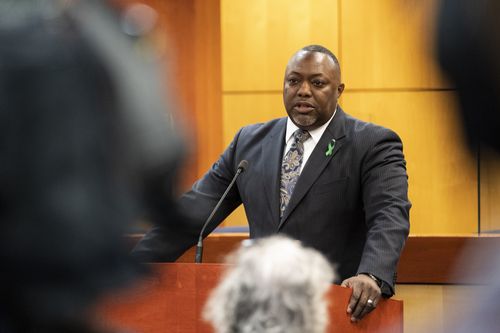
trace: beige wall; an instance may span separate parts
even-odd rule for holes
[[[500,230],[500,154],[487,151],[483,149],[480,152],[481,157],[480,158],[480,199],[480,231],[485,232],[494,231],[498,233]]]
[[[221,0],[223,124],[223,141],[226,146],[241,126],[285,115],[281,97],[283,73],[288,59],[294,51],[307,44],[318,43],[330,48],[339,57],[346,89],[341,101],[344,110],[352,115],[393,129],[402,137],[407,160],[410,186],[410,198],[413,204],[411,212],[411,233],[417,235],[446,234],[468,234],[478,232],[477,162],[462,145],[462,137],[455,110],[455,101],[449,84],[443,79],[432,60],[432,31],[435,8],[434,1],[366,0],[301,0],[290,3],[284,0],[264,1]],[[243,225],[247,222],[241,209],[227,220],[226,225]]]
[[[442,333],[451,332],[450,327],[459,320],[465,318],[475,307],[474,301],[479,293],[484,290],[480,286],[450,285],[397,285],[395,299],[404,300],[404,333],[418,333],[425,332]]]

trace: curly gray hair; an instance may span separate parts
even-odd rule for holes
[[[327,303],[324,296],[334,278],[334,270],[328,262],[318,251],[303,247],[299,241],[279,236],[260,239],[248,247],[243,246],[230,257],[228,262],[234,264],[211,295],[204,309],[204,319],[211,322],[217,333],[323,333],[328,322]]]

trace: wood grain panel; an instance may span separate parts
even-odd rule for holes
[[[500,155],[484,150],[481,151],[480,170],[480,229],[481,233],[490,233],[488,232],[500,233]]]
[[[222,63],[223,91],[256,91],[281,90],[284,71],[289,58],[295,51],[306,45],[316,43],[323,44],[334,52],[338,51],[338,34],[337,1],[327,0],[297,0],[292,2],[285,0],[256,0],[252,1],[238,0],[221,0],[222,46]]]
[[[223,223],[224,226],[246,226],[248,225],[248,221],[246,215],[243,205],[241,205],[226,218]]]
[[[397,285],[395,299],[403,300],[404,304],[404,333],[418,333],[425,332],[442,333],[451,332],[445,325],[454,323],[465,314],[470,313],[471,302],[480,290],[481,287],[477,286],[419,285]]]
[[[197,168],[197,176],[201,177],[211,166],[213,162],[219,155],[223,147],[222,129],[223,125],[221,121],[222,115],[222,88],[220,10],[220,0],[195,0],[194,26],[195,30],[194,40],[195,50],[194,56],[195,60],[193,76],[189,78],[195,85],[194,95],[189,98],[194,99],[196,126],[196,156],[198,161]]]
[[[97,321],[102,325],[113,330],[149,333],[165,332],[180,333],[209,333],[214,332],[211,326],[202,320],[202,312],[208,297],[223,275],[227,265],[203,264],[156,264],[152,266],[154,274],[124,294],[111,295],[104,300],[97,309]],[[380,300],[377,306],[377,311],[367,315],[360,323],[352,323],[349,317],[345,312],[351,292],[349,289],[332,285],[324,295],[329,305],[327,315],[329,324],[325,332],[329,333],[372,332],[403,333],[403,302],[395,300]]]
[[[434,330],[443,326],[443,301],[444,287],[437,285],[397,285],[394,298],[404,301],[404,333],[410,333],[433,332],[442,332],[442,330]],[[432,327],[433,330],[428,330]]]
[[[281,91],[276,93],[248,94],[223,94],[223,137],[224,145],[227,146],[232,140],[239,129],[244,126],[251,124],[268,121],[272,119],[287,116],[286,111],[283,105],[282,95]]]
[[[342,26],[341,36],[342,44],[342,63],[346,87],[355,89],[392,88],[439,88],[447,86],[434,63],[432,53],[434,20],[436,0],[414,1],[386,0],[373,1],[357,0],[346,0],[341,3],[342,10],[341,14]]]
[[[487,284],[491,276],[485,273],[490,270],[492,259],[488,256],[493,256],[500,251],[500,237],[494,236],[412,236],[408,240],[401,257],[398,269],[398,283],[436,283]]]
[[[152,42],[159,58],[164,68],[157,68],[162,72],[165,91],[171,102],[170,109],[175,122],[182,128],[181,132],[187,132],[186,137],[194,137],[198,127],[195,102],[196,89],[192,79],[196,65],[195,54],[195,36],[199,33],[203,34],[203,31],[197,33],[195,24],[183,25],[187,21],[194,22],[195,0],[178,1],[172,0],[144,0],[144,4],[150,6],[156,11],[157,21],[154,29],[146,37],[148,42]],[[197,177],[199,160],[197,154],[188,155],[180,176],[179,187],[186,190]],[[128,6],[138,4],[133,0],[111,0],[117,7],[126,10]],[[198,147],[195,141],[192,147]],[[199,77],[203,77],[203,73],[199,73]]]
[[[158,26],[152,38],[155,42],[167,70],[165,72],[165,89],[176,102],[175,106],[170,105],[179,126],[184,128],[187,133],[186,137],[193,139],[188,143],[192,149],[187,161],[182,168],[181,189],[188,189],[197,178],[203,174],[222,150],[221,97],[220,5],[218,0],[186,0],[182,1],[170,0],[146,0],[145,2],[156,10],[158,14]],[[124,6],[134,2],[131,0],[113,0]]]
[[[476,163],[463,144],[463,138],[460,124],[454,111],[455,101],[452,92],[369,92],[363,93],[345,92],[341,103],[346,112],[354,116],[392,129],[398,133],[402,139],[409,177],[409,195],[413,205],[411,210],[410,231],[414,235],[451,234],[469,234],[477,232],[477,216],[478,212],[477,195],[477,172]]]
[[[198,124],[196,118],[196,113],[195,98],[191,98],[196,94],[195,87],[191,81],[191,77],[194,75],[195,51],[194,37],[196,33],[194,23],[181,28],[183,22],[193,19],[194,7],[194,0],[189,0],[181,2],[170,0],[165,1],[155,0],[148,2],[159,12],[163,30],[162,33],[164,43],[163,48],[163,52],[164,60],[168,66],[168,71],[165,75],[165,88],[169,95],[177,99],[178,103],[178,108],[175,112],[176,121],[186,132],[186,137],[194,137],[193,133],[198,130]],[[188,154],[181,174],[179,178],[181,182],[177,185],[182,189],[187,189],[197,177],[199,160],[195,154]],[[194,143],[193,147],[198,146]]]

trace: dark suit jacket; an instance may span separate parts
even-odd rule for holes
[[[281,233],[287,234],[320,251],[336,266],[341,279],[353,276],[357,273],[369,272],[385,281],[390,287],[384,294],[392,294],[397,263],[409,231],[409,210],[411,205],[407,197],[407,176],[401,141],[397,134],[388,129],[358,120],[344,113],[339,107],[336,116],[327,128],[304,167],[288,206],[281,221],[279,215],[279,189],[281,163],[285,142],[286,118],[275,119],[266,123],[252,125],[242,128],[217,162],[180,200],[181,211],[189,218],[182,223],[171,222],[153,229],[135,249],[135,255],[149,261],[175,260],[185,249],[194,244],[202,225],[233,177],[240,161],[246,159],[249,163],[248,168],[238,179],[236,185],[221,206],[207,232],[212,230],[239,205],[243,202],[249,223],[250,237],[255,238]],[[335,142],[333,153],[327,157],[325,151],[333,138]]]

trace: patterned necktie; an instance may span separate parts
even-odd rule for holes
[[[303,158],[304,150],[304,146],[303,144],[310,136],[309,132],[299,129],[293,133],[294,141],[282,161],[280,188],[280,218],[282,217],[291,197],[298,179]]]

